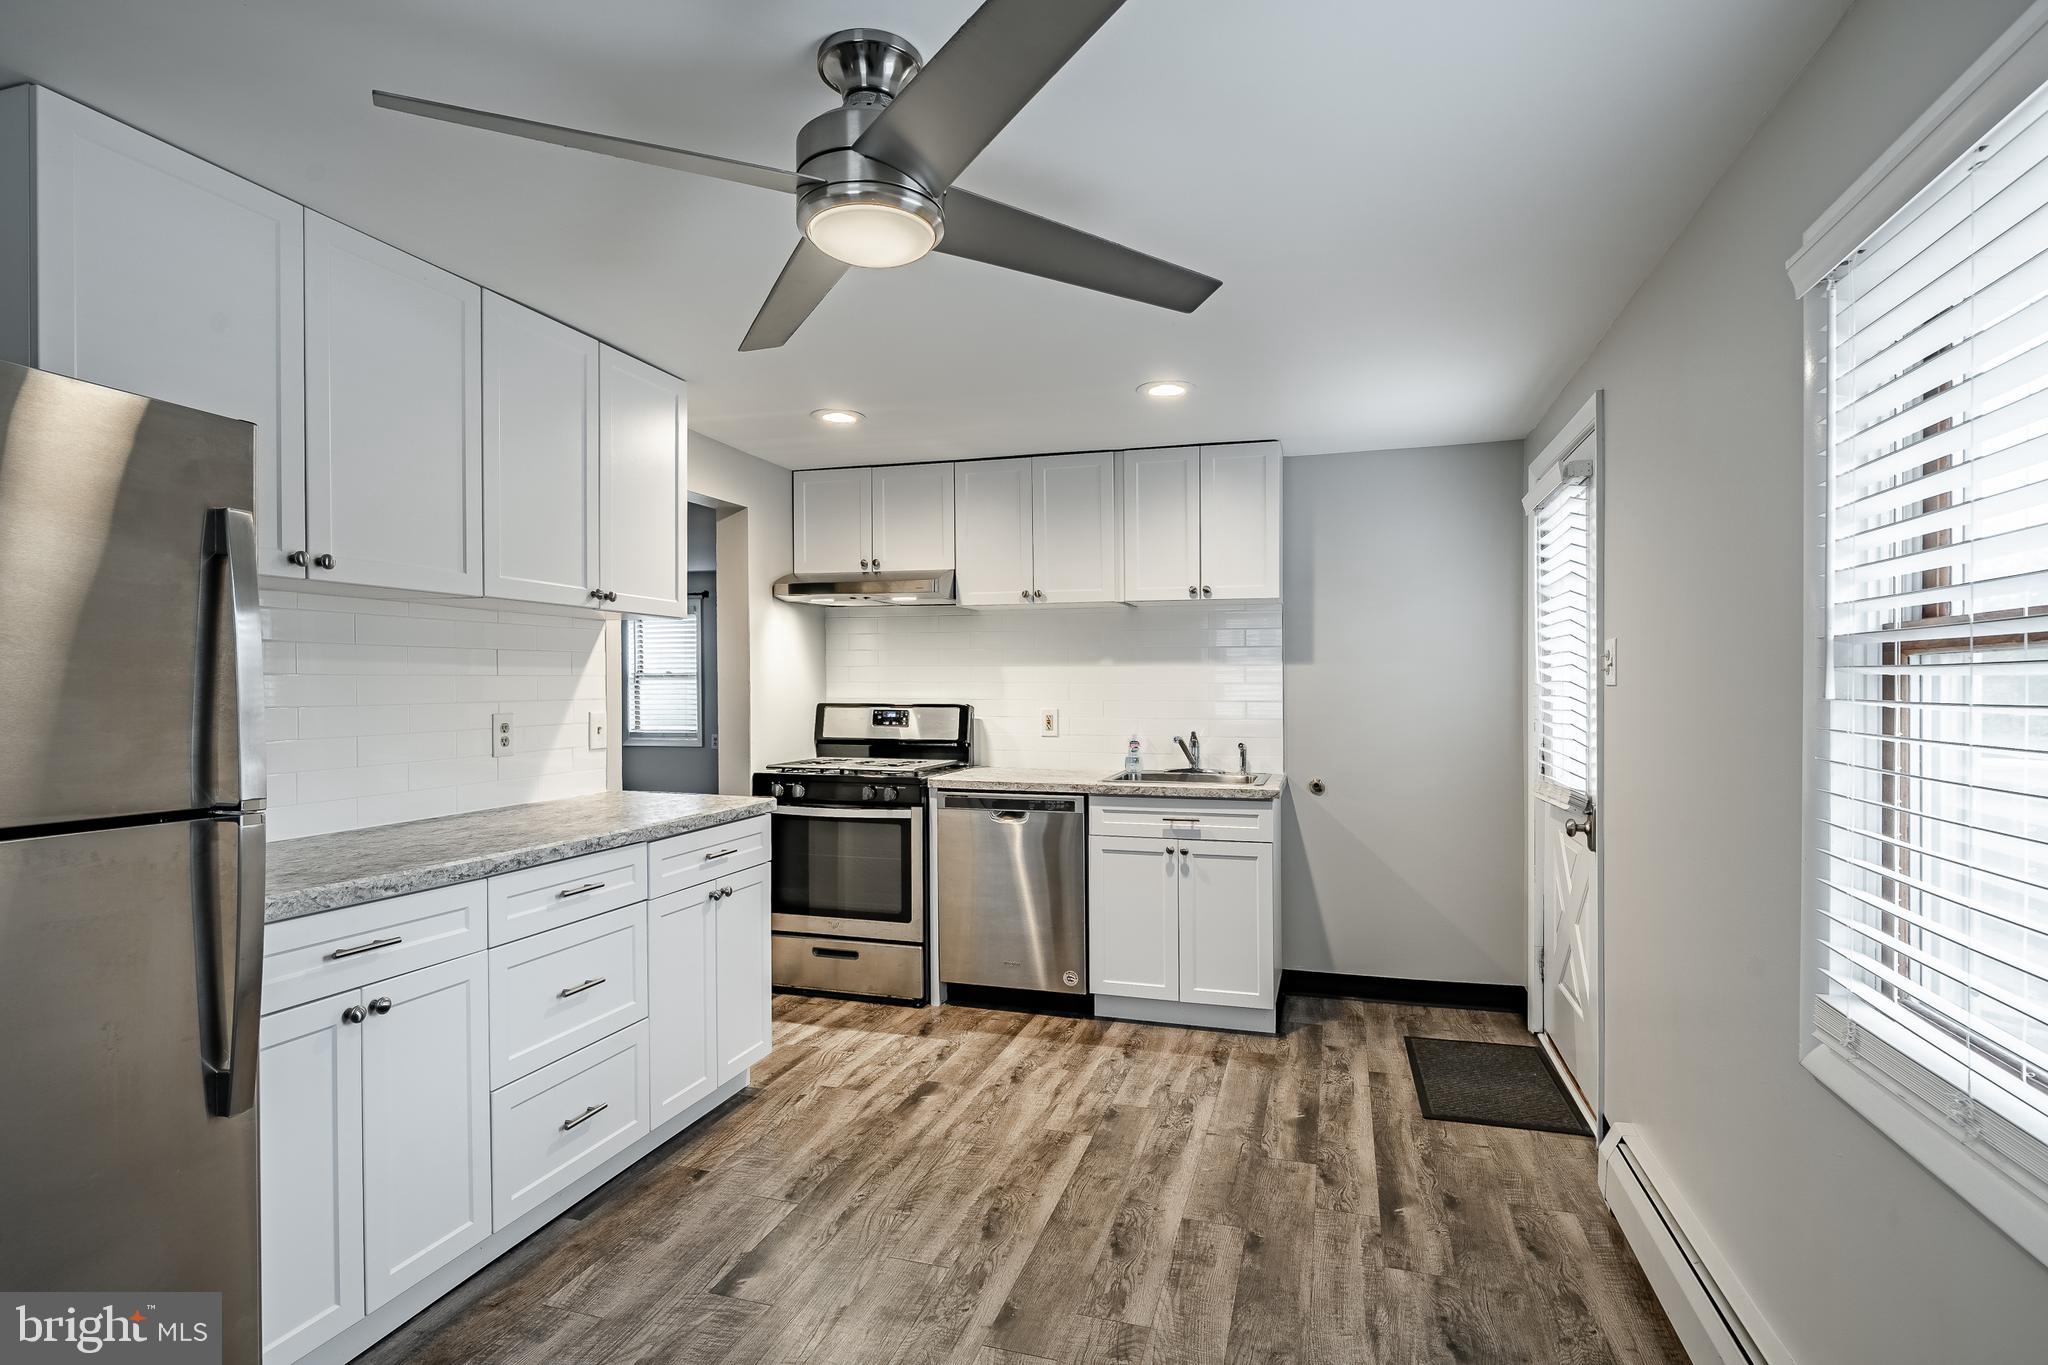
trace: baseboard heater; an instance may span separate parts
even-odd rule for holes
[[[1600,1180],[1603,1194],[1693,1365],[1796,1365],[1698,1224],[1688,1205],[1672,1185],[1633,1124],[1612,1127],[1600,1148]]]

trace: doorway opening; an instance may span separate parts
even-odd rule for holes
[[[688,509],[687,615],[681,618],[626,618],[621,627],[621,776],[625,790],[713,793],[720,791],[719,587],[716,510],[692,497]]]

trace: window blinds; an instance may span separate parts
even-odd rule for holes
[[[1538,506],[1535,516],[1536,645],[1538,795],[1559,805],[1589,805],[1593,790],[1593,606],[1591,462],[1567,462],[1560,485]]]
[[[1812,897],[1819,950],[1814,1030],[1821,1040],[1919,1102],[2009,1169],[2048,1182],[2048,118],[2047,91],[2037,94],[1888,223],[1831,280],[1824,600],[1826,641]]]
[[[632,736],[686,743],[702,743],[699,667],[700,662],[699,619],[694,600],[686,618],[630,618],[625,625],[627,733]]]

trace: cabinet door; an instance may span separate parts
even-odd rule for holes
[[[1280,551],[1282,456],[1277,442],[1259,442],[1201,448],[1201,588],[1203,597],[1221,600],[1277,599],[1281,596]]]
[[[485,592],[487,596],[573,605],[591,605],[599,569],[599,342],[494,294],[484,295],[484,349]]]
[[[964,462],[953,465],[958,546],[956,588],[960,606],[1021,606],[1030,602],[1033,585],[1033,459],[1021,458]]]
[[[685,615],[687,588],[686,386],[683,381],[605,346],[602,350],[601,395],[602,570],[596,585],[618,596],[607,604],[617,610],[652,615]]]
[[[300,206],[46,90],[35,91],[36,365],[46,370],[255,423],[255,510],[262,573],[303,577],[287,556],[306,547],[303,283],[303,211]]]
[[[872,556],[871,519],[871,469],[865,468],[800,471],[793,474],[794,573],[813,576],[856,575],[868,569]]]
[[[1122,562],[1117,513],[1116,454],[1105,451],[1033,458],[1032,469],[1035,535],[1035,600],[1047,603],[1112,603],[1122,600]]]
[[[1185,447],[1121,452],[1124,579],[1124,600],[1132,602],[1190,600],[1199,597],[1200,500],[1198,447]]]
[[[1270,1008],[1274,1003],[1272,873],[1272,846],[1267,844],[1194,842],[1180,845],[1188,851],[1175,857],[1179,872],[1179,936],[1180,1000],[1191,1003]]]
[[[372,1312],[489,1235],[492,1231],[488,1022],[486,955],[478,953],[367,986],[362,993],[369,1014],[362,1027],[365,1302]]]
[[[316,579],[454,594],[479,595],[482,587],[482,292],[477,286],[315,213],[306,214],[306,538]],[[332,570],[318,567],[321,555],[333,557]]]
[[[871,470],[871,568],[897,570],[941,570],[955,567],[955,488],[951,463],[877,467]]]
[[[718,1084],[717,1030],[719,1022],[716,935],[717,911],[727,898],[712,896],[715,885],[703,885],[658,898],[649,905],[649,1042],[652,1126],[659,1127],[707,1096]]]
[[[1089,842],[1089,953],[1090,988],[1094,993],[1175,1001],[1180,995],[1179,917],[1177,903],[1178,858],[1175,845],[1159,839],[1091,838]]]
[[[269,1015],[260,1020],[259,1113],[263,1358],[266,1365],[288,1365],[364,1317],[362,1109],[363,1027],[343,1021],[343,1010],[361,1004],[362,993],[350,990]]]
[[[718,885],[729,892],[715,900],[715,949],[717,1005],[717,1081],[722,1085],[768,1055],[772,1045],[772,974],[768,868],[762,865]]]

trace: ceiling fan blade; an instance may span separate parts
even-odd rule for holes
[[[850,267],[819,250],[806,238],[800,239],[738,349],[743,352],[779,347],[788,340]]]
[[[856,141],[855,150],[920,177],[934,193],[945,190],[1002,129],[1117,10],[1124,0],[986,0]]]
[[[377,90],[372,92],[372,103],[386,109],[557,145],[790,193],[816,182],[812,178],[763,165],[556,125]]]
[[[1195,310],[1221,285],[1219,280],[1014,207],[953,188],[944,202],[944,233],[936,251],[1187,313]]]

